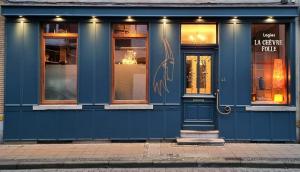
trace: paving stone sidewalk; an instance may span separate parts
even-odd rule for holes
[[[291,168],[300,168],[300,144],[265,144],[243,143],[227,143],[223,146],[199,146],[191,145],[185,146],[174,143],[90,143],[86,144],[22,144],[18,145],[10,144],[4,144],[0,145],[0,169],[52,168],[66,168],[117,167],[240,167]]]

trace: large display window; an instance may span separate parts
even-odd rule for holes
[[[148,26],[145,24],[113,24],[112,40],[113,54],[113,63],[112,70],[113,68],[112,91],[112,103],[148,103],[148,37]]]
[[[286,24],[253,24],[252,27],[252,104],[288,104],[287,83],[287,67],[286,60],[287,62],[286,51]]]
[[[41,52],[42,53],[41,64],[41,104],[73,104],[77,103],[77,45],[78,33],[77,24],[61,23],[48,23],[43,25]]]

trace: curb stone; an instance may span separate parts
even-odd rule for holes
[[[8,169],[6,170],[15,169],[52,169],[57,168],[61,169],[84,168],[175,168],[173,167],[180,168],[184,168],[207,167],[230,167],[228,168],[236,167],[259,168],[294,168],[292,169],[300,168],[300,163],[272,162],[261,162],[257,161],[253,162],[237,161],[194,161],[145,161],[89,161],[72,161],[50,162],[18,162],[15,161],[11,162],[0,162],[0,169]]]

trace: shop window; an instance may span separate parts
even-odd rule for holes
[[[181,44],[184,45],[210,45],[217,44],[217,28],[216,24],[182,24],[181,27]]]
[[[147,103],[148,73],[148,46],[148,26],[144,24],[113,24],[113,37],[112,41],[113,47],[113,79],[112,83],[113,87],[112,92],[112,103]]]
[[[286,56],[286,24],[253,24],[252,27],[252,104],[285,104],[288,102],[287,91],[287,79]]]
[[[41,73],[42,77],[41,84],[41,92],[42,104],[73,104],[77,102],[77,36],[77,24],[72,24],[53,23],[49,24],[43,24],[42,43],[42,68]]]
[[[186,94],[211,94],[211,81],[212,77],[211,72],[212,72],[211,67],[212,62],[211,61],[211,56],[193,56],[189,55],[187,56],[186,57]]]

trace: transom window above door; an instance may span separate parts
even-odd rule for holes
[[[199,55],[201,56],[193,55],[189,55],[185,56],[185,78],[186,76],[185,82],[186,80],[185,89],[185,93],[188,94],[211,94],[212,92],[212,84],[211,86],[212,78],[212,60],[211,56],[207,55]]]
[[[184,45],[197,45],[201,46],[202,45],[212,45],[217,44],[217,25],[215,24],[182,24],[181,27],[181,44]]]

